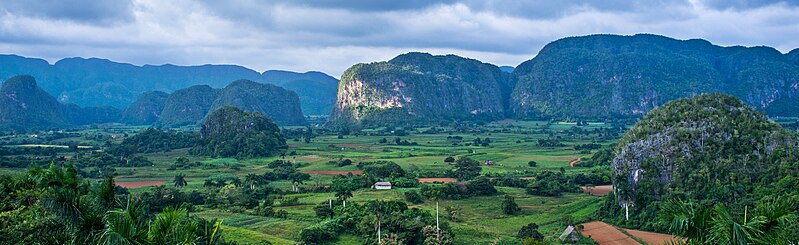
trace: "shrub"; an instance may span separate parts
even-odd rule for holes
[[[538,241],[543,241],[544,237],[538,230],[539,226],[535,223],[530,223],[527,225],[522,227],[519,231],[517,235],[520,239],[524,239],[531,238]]]
[[[412,191],[405,192],[404,194],[407,201],[414,204],[419,204],[424,202],[424,197],[415,190],[410,190]]]
[[[327,243],[336,240],[338,231],[340,228],[337,223],[331,220],[327,220],[310,226],[300,231],[300,240],[305,243],[310,244],[314,244]]]
[[[513,215],[519,212],[521,210],[515,202],[515,200],[512,196],[508,195],[505,195],[502,204],[503,208],[503,212],[507,215]]]

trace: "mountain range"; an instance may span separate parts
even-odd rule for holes
[[[246,111],[261,112],[282,126],[305,125],[305,119],[301,111],[299,98],[296,93],[271,84],[264,84],[246,80],[234,81],[222,89],[215,89],[205,85],[197,85],[168,94],[163,92],[148,92],[143,94],[128,108],[121,110],[109,106],[91,107],[83,107],[73,104],[64,104],[38,86],[35,78],[29,75],[20,75],[7,79],[0,88],[0,129],[19,130],[57,128],[102,123],[121,122],[134,125],[154,125],[166,127],[174,127],[199,124],[213,110],[227,106],[234,106]]]
[[[63,103],[71,103],[83,106],[112,106],[118,108],[125,108],[135,101],[138,96],[146,92],[155,91],[171,92],[194,85],[208,85],[214,88],[224,87],[231,81],[244,79],[262,83],[269,83],[296,90],[300,97],[304,113],[308,115],[325,115],[330,113],[335,97],[337,79],[320,72],[297,73],[293,72],[271,70],[260,73],[242,66],[230,65],[202,65],[198,66],[154,65],[139,66],[95,58],[66,58],[51,64],[42,59],[28,58],[15,55],[0,55],[0,80],[5,80],[13,76],[25,74],[34,76],[42,88]]]
[[[35,125],[51,119],[52,126],[114,121],[132,124],[153,124],[166,126],[198,124],[211,110],[227,105],[262,112],[281,125],[305,125],[302,115],[329,115],[330,124],[349,126],[371,126],[460,121],[487,121],[507,118],[572,120],[576,119],[605,120],[616,118],[638,118],[670,101],[707,93],[730,94],[770,116],[799,117],[799,48],[784,54],[771,47],[722,47],[701,39],[683,40],[648,34],[626,36],[601,34],[566,38],[550,42],[533,58],[515,67],[495,65],[454,55],[436,55],[414,52],[400,55],[388,61],[357,64],[346,70],[339,81],[321,72],[298,73],[272,70],[261,73],[239,66],[228,65],[178,66],[139,66],[100,59],[67,58],[51,64],[43,60],[10,55],[0,56],[0,79],[18,74],[32,74],[38,81],[39,89],[22,82],[33,78],[15,77],[8,86],[4,102],[18,107],[3,109],[5,119],[36,117]],[[59,105],[35,115],[23,113],[21,105],[53,105],[54,99]],[[19,103],[19,98],[32,99],[49,93],[57,97]],[[63,110],[69,112],[64,117],[52,118]]]
[[[517,117],[601,118],[639,116],[670,101],[704,93],[722,93],[734,95],[748,104],[773,116],[799,116],[799,66],[796,62],[797,50],[786,55],[770,47],[721,47],[704,40],[680,40],[649,34],[640,34],[635,36],[597,35],[565,38],[546,45],[536,57],[517,66],[511,77],[518,84],[513,93],[513,110]]]
[[[612,118],[641,117],[649,111],[673,100],[706,93],[720,93],[731,94],[771,116],[799,117],[799,49],[785,54],[769,47],[721,47],[704,40],[679,40],[651,34],[640,34],[631,36],[609,35],[595,35],[565,38],[548,44],[534,58],[514,67],[499,67],[452,55],[443,56],[415,53],[403,54],[389,61],[355,65],[348,69],[341,79],[335,108],[329,119],[332,124],[357,125],[376,122],[395,123],[399,120],[435,120],[443,118],[454,120],[503,117],[537,119],[578,119],[603,120]]]

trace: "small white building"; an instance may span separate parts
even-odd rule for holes
[[[372,187],[373,189],[382,190],[388,190],[392,189],[392,184],[389,182],[376,182]]]

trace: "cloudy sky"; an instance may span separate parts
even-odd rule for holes
[[[631,34],[640,33],[656,33],[681,39],[702,38],[721,45],[772,46],[783,52],[799,47],[799,0],[780,1],[762,0],[573,0],[550,1],[546,0],[394,0],[310,1],[288,0],[261,1],[253,0],[218,1],[156,0],[108,0],[86,1],[40,0],[0,0],[0,53],[44,58],[52,62],[65,57],[98,57],[141,65],[170,63],[182,65],[213,64],[239,64],[255,70],[280,69],[299,71],[319,70],[337,77],[348,67],[355,63],[385,60],[409,51],[422,51],[438,54],[456,54],[500,65],[516,65],[533,57],[547,43],[563,37],[599,33]]]

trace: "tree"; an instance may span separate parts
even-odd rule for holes
[[[323,202],[318,205],[315,206],[314,209],[316,216],[323,219],[329,218],[333,218],[335,214],[335,213],[332,207],[331,208],[332,204],[327,202]]]
[[[537,162],[535,161],[529,161],[528,164],[529,167],[535,167],[537,166]]]
[[[353,194],[351,190],[347,189],[341,189],[336,191],[335,197],[339,200],[343,201],[345,206],[346,206],[346,200],[353,197]]]
[[[453,174],[457,179],[462,180],[470,180],[480,175],[482,169],[479,162],[471,159],[467,157],[460,157],[456,162],[456,166]]]
[[[530,223],[527,225],[522,227],[519,231],[517,235],[517,237],[521,239],[532,238],[538,241],[543,241],[544,237],[538,230],[539,226],[535,223]]]
[[[455,162],[455,158],[451,156],[449,156],[445,158],[444,161],[445,162],[450,163]]]
[[[503,211],[506,215],[513,215],[519,212],[520,210],[513,197],[509,195],[505,195],[502,203]]]
[[[190,162],[190,161],[188,158],[184,157],[180,157],[176,159],[174,163],[175,168],[181,168],[189,166]]]
[[[185,178],[185,174],[179,173],[181,174],[176,175],[173,181],[175,187],[181,188],[186,186],[187,184],[187,182]]]
[[[245,184],[251,189],[249,190],[254,190],[256,186],[262,183],[264,181],[263,180],[262,176],[253,173],[249,173],[245,178]]]
[[[750,216],[730,213],[726,207],[717,203],[713,209],[704,208],[692,202],[687,202],[680,200],[672,200],[667,203],[663,212],[664,220],[670,224],[669,230],[672,234],[687,238],[689,243],[696,244],[716,243],[721,244],[783,244],[790,239],[797,238],[789,238],[796,231],[789,229],[797,224],[796,206],[787,199],[775,198],[767,198],[760,201]]]
[[[414,204],[419,204],[424,202],[424,197],[415,190],[411,190],[409,191],[404,193],[405,199],[409,202],[413,203]]]
[[[435,227],[429,225],[422,228],[422,233],[424,238],[423,245],[448,245],[453,243],[452,238],[448,232],[444,230],[441,230]]]
[[[103,181],[100,186],[100,190],[98,194],[102,205],[107,208],[109,208],[115,205],[115,192],[116,186],[114,182],[113,176],[109,175],[103,177]]]
[[[294,191],[297,192],[299,191],[299,185],[303,184],[305,180],[306,181],[310,179],[310,175],[303,173],[296,172],[289,174],[288,179],[292,182]]]

